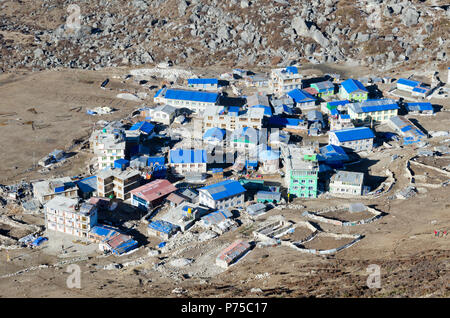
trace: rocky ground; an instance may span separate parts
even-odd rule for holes
[[[25,68],[35,70],[62,67],[97,69],[110,66],[134,66],[171,60],[177,64],[200,66],[223,64],[263,66],[301,62],[356,62],[376,66],[390,67],[400,63],[412,66],[433,61],[443,66],[449,59],[450,7],[446,1],[420,1],[378,0],[356,1],[342,0],[311,1],[291,0],[238,0],[222,1],[178,0],[86,1],[34,0],[12,1],[7,0],[0,3],[0,72],[16,68]],[[82,15],[77,26],[78,11]],[[78,7],[68,6],[75,3]]]

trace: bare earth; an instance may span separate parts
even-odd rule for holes
[[[378,198],[356,200],[329,198],[294,202],[307,207],[300,210],[270,210],[258,223],[272,215],[281,214],[288,220],[307,221],[301,214],[305,210],[319,210],[331,205],[342,205],[352,202],[362,202],[388,214],[374,223],[348,227],[339,227],[328,224],[317,224],[321,229],[328,232],[365,235],[363,240],[333,256],[324,257],[300,253],[287,247],[255,248],[236,264],[224,272],[215,266],[214,260],[221,248],[238,238],[252,239],[251,229],[244,226],[209,241],[187,243],[177,251],[177,257],[193,259],[193,263],[175,270],[168,262],[164,253],[157,256],[149,256],[145,247],[130,255],[101,257],[99,253],[91,253],[88,260],[74,260],[81,268],[81,289],[67,288],[67,265],[59,262],[78,258],[77,253],[69,254],[64,258],[43,248],[37,249],[0,250],[0,297],[253,297],[257,296],[276,297],[450,297],[449,237],[434,237],[434,230],[448,230],[450,226],[449,187],[424,188],[407,201],[390,197],[410,183],[405,173],[405,161],[415,156],[416,150],[409,148],[394,148],[372,153],[367,161],[351,166],[351,171],[368,171],[370,184],[377,186],[386,178],[386,169],[393,171],[396,182],[392,189]],[[84,140],[90,133],[94,123],[101,119],[109,120],[127,116],[141,104],[116,98],[121,89],[133,87],[131,92],[147,91],[151,97],[152,92],[111,77],[114,72],[120,75],[126,74],[124,70],[92,72],[66,70],[27,74],[0,74],[0,142],[2,146],[0,176],[0,184],[10,184],[21,179],[31,180],[60,175],[75,175],[85,171],[90,154],[86,151],[77,151],[67,164],[43,175],[33,168],[33,163],[54,149],[67,149],[78,139]],[[433,117],[415,116],[426,130],[447,130],[450,125],[449,101],[444,101],[444,108]],[[368,275],[367,268],[371,263],[381,266],[381,289],[369,289],[366,284]],[[104,116],[88,116],[85,109],[106,106],[117,108],[117,112]],[[103,266],[113,263],[124,264],[142,257],[144,261],[140,264],[104,271]],[[108,76],[114,83],[113,90],[100,90],[100,84]],[[438,183],[446,179],[441,176],[434,178],[430,170],[430,183]],[[7,235],[11,229],[0,224],[0,234]],[[160,242],[148,237],[147,247],[153,247]],[[42,217],[24,217],[25,222],[31,223]],[[309,235],[299,230],[294,235],[296,239]],[[416,174],[425,174],[424,169],[411,166]],[[320,248],[331,246],[330,242],[316,242]],[[174,288],[182,288],[183,294],[173,293]],[[391,163],[391,157],[394,153],[401,156]],[[443,161],[435,164],[440,168],[449,162]],[[436,144],[441,140],[432,138],[429,143]],[[252,288],[260,288],[261,292],[251,292]],[[82,106],[80,112],[71,109]],[[152,104],[149,98],[144,104]]]

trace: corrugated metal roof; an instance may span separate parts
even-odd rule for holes
[[[294,74],[298,74],[298,68],[294,66],[290,66],[286,67],[285,71],[286,69],[286,73],[287,72]]]
[[[166,99],[179,100],[183,100],[201,102],[214,103],[218,100],[219,94],[210,92],[194,91],[185,90],[171,89],[167,89],[165,96]]]
[[[207,155],[206,150],[181,149],[175,149],[170,151],[169,155],[170,163],[174,164],[187,163],[206,163],[207,161]]]
[[[397,83],[403,85],[409,86],[411,87],[415,87],[421,84],[420,83],[420,82],[403,78],[401,78],[397,80]]]
[[[357,91],[368,92],[368,91],[360,81],[352,79],[347,79],[346,81],[342,82],[341,86],[344,88],[347,93],[353,93]]]
[[[212,85],[216,85],[219,83],[218,79],[212,78],[190,78],[192,79],[188,79],[188,85],[195,85],[197,84],[201,85],[205,85],[209,84]]]
[[[414,103],[406,103],[405,106],[406,107],[408,111],[426,111],[430,110],[433,111],[433,107],[431,103],[425,102],[416,102]]]
[[[143,199],[147,201],[147,202],[151,202],[171,193],[177,190],[177,188],[171,184],[168,180],[162,179],[158,179],[130,191],[131,194]]]
[[[96,176],[92,176],[75,182],[79,188],[82,192],[92,192],[97,190],[97,178]]]
[[[145,121],[141,121],[143,122],[138,122],[133,125],[129,130],[132,131],[139,130],[147,134],[150,134],[153,130],[155,126],[155,125]]]
[[[161,220],[157,220],[150,222],[148,226],[151,229],[167,234],[171,234],[177,231],[179,227],[169,222]]]
[[[289,118],[287,118],[274,116],[269,119],[269,123],[270,125],[289,126],[299,126],[299,124],[305,121],[303,119]]]
[[[330,108],[334,108],[338,106],[342,106],[350,103],[350,101],[346,100],[335,100],[337,101],[332,101],[327,103],[327,107]]]
[[[361,184],[363,183],[364,175],[364,174],[359,172],[343,171],[336,171],[336,174],[333,175],[331,179],[333,181],[339,181],[344,183]]]
[[[232,213],[230,211],[226,210],[217,210],[219,211],[212,212],[207,215],[203,216],[201,219],[204,223],[206,225],[210,225],[217,224],[223,221],[232,217]]]
[[[296,103],[300,103],[311,102],[316,100],[316,98],[307,92],[303,90],[297,89],[295,89],[287,93]]]
[[[226,180],[221,182],[204,187],[198,190],[204,190],[208,192],[214,200],[219,200],[244,193],[246,191],[244,187],[238,181],[232,180]]]
[[[362,102],[350,104],[349,107],[353,112],[358,113],[363,113],[379,111],[398,109],[398,105],[394,100],[390,99],[374,99],[372,100],[367,100]]]
[[[375,136],[373,132],[370,128],[366,127],[356,127],[358,128],[353,128],[335,131],[330,131],[330,133],[334,133],[339,141],[342,142],[358,140],[365,139],[375,138]]]

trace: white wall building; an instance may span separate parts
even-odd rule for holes
[[[330,193],[341,195],[362,195],[363,191],[364,173],[345,171],[336,171],[337,173],[332,176],[330,181],[329,188]]]
[[[64,233],[84,238],[88,238],[88,234],[92,227],[96,225],[98,217],[97,209],[94,205],[87,203],[78,204],[78,200],[59,196],[57,196],[45,204],[45,224],[47,229]]]
[[[282,95],[294,89],[302,89],[302,82],[303,76],[298,72],[298,68],[294,66],[284,68],[280,68],[272,70],[269,82],[269,88],[277,95]]]

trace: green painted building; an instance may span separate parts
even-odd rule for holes
[[[368,91],[361,82],[358,81],[353,79],[349,79],[341,83],[339,94],[340,98],[345,99],[352,101],[364,101],[368,99]]]
[[[319,164],[317,159],[317,155],[313,154],[309,155],[294,152],[285,160],[286,170],[285,181],[287,185],[289,195],[301,198],[317,198],[317,193],[319,174]]]

